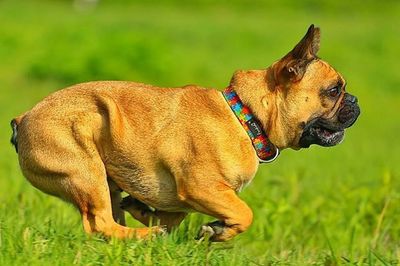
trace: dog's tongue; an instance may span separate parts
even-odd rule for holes
[[[323,129],[323,135],[327,137],[333,134],[331,133],[333,132],[328,131],[330,130]]]

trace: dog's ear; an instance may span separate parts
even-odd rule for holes
[[[288,55],[292,56],[295,59],[300,59],[311,60],[317,57],[317,52],[319,51],[320,43],[320,29],[315,27],[312,24],[308,29],[307,33],[305,35],[302,39],[294,48]]]
[[[309,63],[317,57],[317,52],[319,51],[320,41],[320,29],[311,25],[305,35],[301,40],[289,53],[276,63],[273,65],[274,70],[274,74],[275,78],[278,83],[287,82],[295,82],[300,80],[303,76]]]

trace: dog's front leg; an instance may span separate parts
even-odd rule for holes
[[[184,196],[186,201],[195,209],[198,211],[217,218],[217,221],[203,225],[199,233],[199,238],[208,235],[211,241],[225,241],[230,239],[247,229],[251,225],[253,217],[253,213],[246,203],[238,197],[234,190],[229,189],[221,191],[211,189],[219,186],[210,186],[206,188],[197,188],[192,190]]]

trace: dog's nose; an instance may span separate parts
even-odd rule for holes
[[[359,102],[358,101],[357,97],[354,96],[348,93],[345,93],[344,100],[354,104],[355,103]]]
[[[342,104],[342,106],[339,111],[338,117],[338,121],[343,124],[344,128],[350,127],[357,119],[360,114],[360,109],[358,103],[358,99],[354,96],[348,93],[345,93]]]

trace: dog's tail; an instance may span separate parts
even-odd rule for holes
[[[10,124],[12,129],[12,133],[11,140],[10,140],[12,144],[15,148],[15,149],[18,154],[18,127],[24,115],[22,115],[18,117],[11,120]]]

